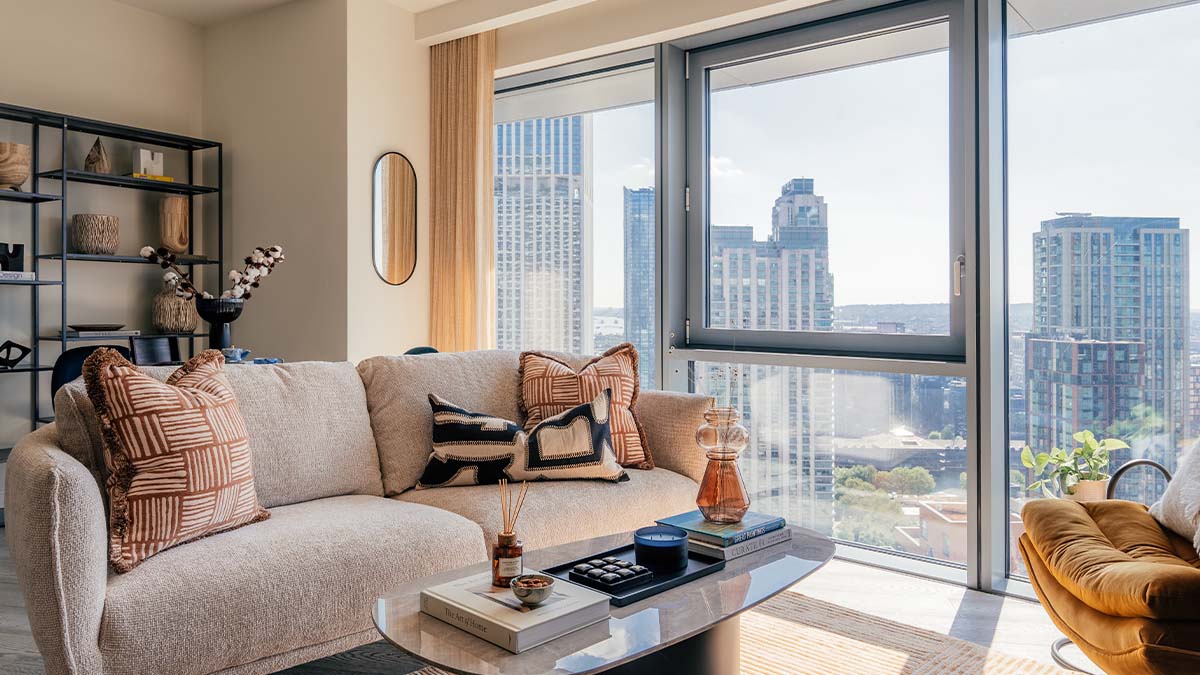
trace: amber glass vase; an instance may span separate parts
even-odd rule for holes
[[[751,505],[742,476],[737,464],[738,456],[748,443],[748,430],[740,424],[741,414],[733,407],[716,407],[704,413],[705,423],[698,428],[696,434],[697,443],[704,449],[709,460],[701,482],[696,504],[707,520],[719,523],[734,523],[740,521]]]

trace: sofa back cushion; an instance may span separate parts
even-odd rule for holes
[[[230,364],[225,370],[246,423],[255,471],[255,485],[260,501],[268,508],[326,497],[351,494],[382,495],[382,486],[378,454],[375,446],[363,385],[352,364],[345,362],[299,362],[272,365]],[[101,483],[105,479],[98,419],[81,378],[62,387],[54,400],[60,447],[89,468]],[[141,371],[163,381],[176,369],[172,367],[145,367]]]
[[[358,370],[366,389],[367,405],[378,448],[385,496],[393,496],[416,486],[431,452],[433,419],[428,396],[434,394],[474,412],[513,421],[521,425],[525,421],[519,414],[520,387],[517,352],[491,350],[466,352],[374,357],[359,363]]]

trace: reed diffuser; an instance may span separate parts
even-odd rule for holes
[[[496,587],[508,588],[512,579],[523,574],[523,543],[516,538],[515,529],[528,489],[527,483],[523,482],[518,494],[514,495],[506,479],[501,479],[499,484],[502,515],[502,528],[492,552],[492,584]]]

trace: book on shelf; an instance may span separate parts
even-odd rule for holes
[[[696,510],[655,521],[661,525],[673,526],[684,530],[688,533],[689,539],[721,547],[728,547],[783,528],[787,524],[783,518],[751,511],[747,512],[739,522],[726,524],[710,522],[704,519],[703,514]]]
[[[133,178],[151,180],[162,182],[175,182],[174,177],[135,172],[128,175]]]
[[[542,605],[532,608],[523,606],[509,589],[492,588],[490,571],[431,587],[420,592],[420,606],[422,612],[481,638],[514,653],[519,653],[571,632],[606,620],[609,616],[609,596],[562,580],[556,582],[552,595]]]
[[[135,337],[141,335],[141,331],[136,329],[118,330],[76,330],[70,329],[66,331],[67,338],[99,338],[122,337]]]
[[[746,540],[728,547],[722,547],[689,538],[688,547],[691,552],[728,561],[756,552],[770,546],[792,540],[792,531],[787,528],[782,528],[751,539]]]
[[[32,281],[36,280],[36,274],[31,271],[16,271],[0,270],[0,281]]]

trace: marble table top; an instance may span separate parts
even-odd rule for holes
[[[490,569],[488,562],[412,581],[377,600],[371,612],[377,629],[391,643],[422,660],[453,672],[483,675],[591,674],[599,673],[694,636],[774,596],[823,566],[834,554],[835,546],[829,538],[807,529],[792,527],[793,539],[730,561],[725,569],[624,607],[611,607],[611,618],[516,655],[419,611],[419,593],[425,588]],[[526,553],[526,571],[538,570],[621,546],[632,540],[632,532],[570,543]]]

